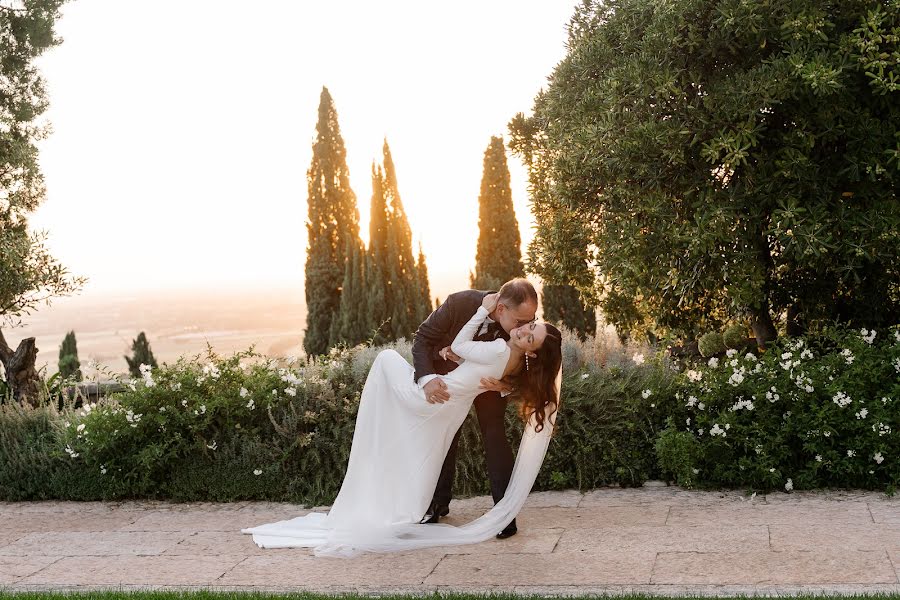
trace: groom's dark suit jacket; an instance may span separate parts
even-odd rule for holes
[[[441,306],[437,309],[423,322],[415,333],[412,350],[415,373],[414,377],[416,382],[423,376],[433,374],[443,375],[448,373],[458,366],[455,362],[442,359],[439,354],[440,350],[450,345],[464,325],[469,321],[482,303],[485,296],[494,292],[475,290],[466,290],[450,294]],[[496,331],[496,336],[508,340],[509,336],[497,323],[491,327]],[[494,335],[485,336],[485,327],[482,327],[480,335],[475,338],[479,340],[494,339]]]

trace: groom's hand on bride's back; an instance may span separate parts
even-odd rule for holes
[[[430,403],[443,403],[450,399],[449,393],[447,391],[447,386],[440,377],[436,377],[426,383],[423,388],[426,400]]]

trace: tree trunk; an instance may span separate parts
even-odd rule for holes
[[[799,305],[795,302],[787,308],[786,323],[786,335],[790,337],[796,337],[804,334],[806,330],[802,317],[802,312]]]
[[[11,350],[0,330],[0,359],[4,367],[7,383],[13,395],[13,399],[19,402],[29,402],[32,406],[37,407],[40,399],[39,393],[41,388],[41,381],[35,366],[38,350],[33,337],[23,339],[15,351]]]
[[[768,303],[764,303],[760,308],[753,308],[749,310],[750,320],[750,326],[756,339],[757,346],[761,349],[765,350],[768,343],[774,340],[777,336],[777,332],[775,326],[768,309]]]

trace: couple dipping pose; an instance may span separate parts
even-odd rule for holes
[[[243,529],[261,548],[310,547],[317,556],[354,556],[364,552],[400,551],[426,547],[477,543],[493,537],[505,538],[517,533],[515,518],[529,494],[547,450],[560,400],[561,376],[561,332],[551,324],[534,322],[539,299],[532,285],[523,278],[504,283],[499,292],[470,290],[454,293],[417,328],[412,349],[415,368],[394,350],[382,350],[374,361],[362,392],[347,470],[339,493],[328,513],[315,512],[287,520]],[[474,402],[485,447],[494,507],[479,518],[461,526],[438,523],[448,513],[460,428]],[[515,460],[505,433],[504,414],[509,394],[520,402],[526,425]]]

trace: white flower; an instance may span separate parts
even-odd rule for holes
[[[775,468],[771,468],[770,467],[769,472],[773,473],[775,472]]]
[[[697,406],[698,409],[700,410],[704,410],[705,406],[706,405],[702,402],[699,402]]]
[[[213,444],[207,444],[206,447],[212,450],[216,450],[217,448],[217,443],[215,440],[211,443]]]
[[[698,400],[695,396],[691,395],[688,399],[686,404],[687,405],[685,406],[692,407],[697,404]]]
[[[861,410],[856,413],[855,414],[856,418],[859,419],[863,419],[867,416],[868,412],[866,408],[862,408]]]
[[[184,398],[181,402],[182,406],[187,406],[187,400],[185,399]]]
[[[705,430],[704,428],[700,428],[699,430],[698,428],[698,435],[702,436],[703,435]]]
[[[838,391],[833,397],[833,402],[842,408],[848,405],[852,402],[851,398],[845,393],[842,391]]]
[[[712,368],[717,368],[719,364],[719,359],[716,357],[711,357],[708,362],[708,366]]]
[[[866,343],[870,345],[872,344],[877,333],[875,330],[868,331],[866,328],[861,329],[861,334],[862,338]]]
[[[644,354],[640,353],[636,353],[632,358],[633,362],[636,364],[641,365],[639,364],[644,364],[645,360]]]
[[[801,352],[800,357],[803,358],[812,358],[813,356],[812,352],[807,348]]]
[[[702,372],[691,369],[687,371],[687,376],[689,380],[696,382],[702,380]]]
[[[277,395],[277,390],[274,390],[274,388],[271,392],[272,396]]]
[[[824,437],[830,437],[831,433],[829,430],[825,430],[823,433]]]
[[[881,453],[882,452],[876,452],[873,457],[873,459],[877,464],[881,464],[883,462],[884,458]]]
[[[854,357],[852,353],[849,349],[844,349],[841,353],[841,354],[845,359],[848,365],[852,364],[854,359]]]
[[[104,466],[106,465],[101,465],[100,468],[100,473],[102,474],[106,474],[107,472],[107,468]]]
[[[730,424],[728,423],[726,423],[724,427],[725,427],[726,430],[730,429]]]
[[[293,397],[294,396],[296,396],[296,389],[292,387],[288,387],[290,388],[285,388],[284,392],[289,395]]]
[[[163,413],[161,412],[166,412],[166,408],[165,406],[161,406],[158,408],[158,412]]]
[[[855,450],[849,449],[847,451],[847,455],[848,457],[852,457],[855,456]]]
[[[253,410],[255,407],[255,403],[253,399],[251,398],[248,402],[246,406],[248,409]]]
[[[688,427],[691,423],[691,419],[689,416],[686,420],[686,424]]]
[[[65,449],[65,451],[69,454],[71,458],[75,458],[79,456],[79,453],[75,452],[70,446],[71,445],[67,445]]]
[[[878,432],[879,436],[882,436],[890,433],[891,429],[889,425],[880,422],[872,425],[872,430]]]
[[[736,386],[743,382],[744,378],[743,374],[739,372],[734,372],[729,379],[729,383],[733,386]]]
[[[788,478],[784,486],[786,491],[790,491],[793,490],[793,486],[792,479]]]
[[[725,430],[720,427],[716,422],[709,432],[711,436],[721,435],[723,437],[727,436]]]
[[[745,360],[746,360],[754,362],[758,360],[756,356],[753,353],[749,352],[745,355]]]
[[[650,389],[646,389],[642,391],[642,398],[647,399],[652,393],[652,391]]]
[[[260,469],[254,469],[253,474],[257,476],[261,475],[262,474],[262,470]]]
[[[822,462],[822,456],[819,454],[818,453],[815,457],[815,460],[818,462]]]
[[[781,357],[782,360],[786,360],[792,358],[793,356],[791,352],[786,352],[782,354]]]
[[[245,397],[249,394],[248,390],[246,388],[242,387],[240,389],[240,397],[244,398]]]
[[[174,391],[178,391],[180,390],[182,385],[181,382],[175,382],[171,387],[172,390]]]
[[[218,378],[220,374],[219,369],[213,364],[211,363],[204,366],[202,370],[204,375],[210,375],[214,379]]]
[[[699,469],[695,468],[692,468],[692,471],[694,475],[699,474]]]
[[[83,422],[76,427],[76,431],[80,432],[85,430],[85,425]]]
[[[729,358],[734,357],[739,352],[735,349],[730,348],[726,350],[726,356]]]
[[[588,373],[584,373],[581,375],[581,379],[584,380],[588,378],[589,376],[589,374]]]
[[[895,369],[899,374],[900,372],[900,358],[898,358],[893,361],[893,364],[895,368]]]

